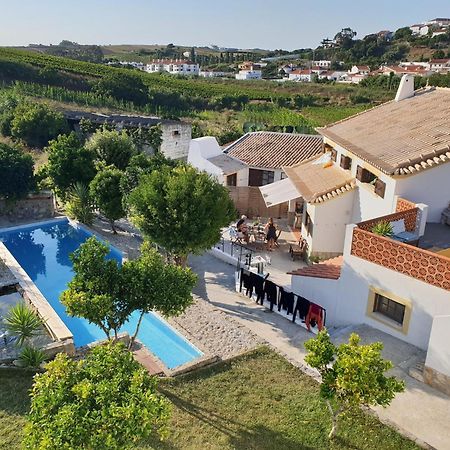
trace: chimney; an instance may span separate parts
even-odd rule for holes
[[[410,74],[404,74],[402,77],[396,94],[395,101],[398,102],[407,98],[414,96],[414,76]]]

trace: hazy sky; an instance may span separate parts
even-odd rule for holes
[[[311,0],[195,0],[71,0],[0,0],[0,45],[25,45],[29,43],[57,43],[64,39],[86,44],[165,44],[204,45],[215,44],[221,46],[247,48],[257,47],[270,49],[279,48],[291,49],[317,46],[323,37],[331,37],[342,28],[349,26],[358,32],[358,37],[384,29],[394,30],[403,26],[433,18],[450,16],[450,0],[444,0]]]

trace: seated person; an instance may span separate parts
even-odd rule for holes
[[[236,228],[239,234],[241,232],[243,239],[247,242],[245,243],[249,243],[250,239],[250,237],[248,231],[248,227],[246,223],[247,216],[243,215],[242,215],[240,220],[236,223]]]

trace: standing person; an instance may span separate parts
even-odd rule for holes
[[[268,222],[265,226],[264,232],[265,231],[268,249],[271,252],[273,248],[275,243],[276,237],[276,231],[277,229],[275,224],[274,223],[273,218],[269,218]]]

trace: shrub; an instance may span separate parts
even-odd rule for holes
[[[372,232],[381,236],[390,237],[393,235],[393,228],[391,223],[387,221],[381,221],[377,223],[371,228]]]
[[[28,154],[26,154],[17,148],[0,143],[0,165],[1,169],[0,180],[0,196],[8,200],[15,200],[24,197],[34,188],[35,184],[33,173],[34,166],[32,157]]]
[[[88,186],[78,181],[69,191],[68,196],[68,200],[65,206],[68,216],[79,221],[88,225],[91,225],[93,222],[93,208],[89,190]]]
[[[22,367],[38,368],[46,359],[45,353],[41,350],[27,345],[22,350],[19,356],[19,360],[21,363]]]
[[[17,345],[21,346],[39,332],[42,325],[42,321],[35,312],[24,303],[19,303],[10,308],[4,320],[5,321],[7,330],[18,337]]]

